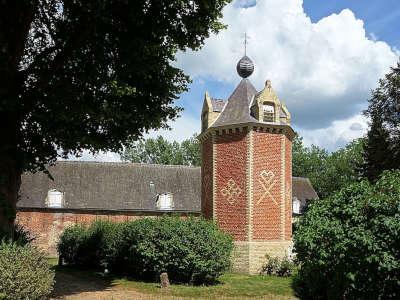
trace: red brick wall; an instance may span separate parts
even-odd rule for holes
[[[202,153],[201,182],[201,203],[203,216],[211,219],[213,216],[213,172],[212,170],[213,166],[213,151],[212,138],[210,135],[207,139],[202,142],[201,153]]]
[[[286,184],[285,182],[286,188],[286,206],[285,213],[286,211],[285,219],[286,217],[285,224],[285,239],[290,240],[292,236],[292,142],[285,136],[285,165],[286,171],[285,169]]]
[[[19,211],[17,214],[16,222],[26,228],[35,238],[34,243],[43,250],[50,256],[57,256],[57,251],[56,247],[60,235],[66,227],[75,224],[89,224],[96,220],[107,220],[117,222],[139,219],[145,217],[154,217],[159,214],[150,215],[150,214],[145,215],[136,213],[114,213],[106,214],[103,212],[98,212],[94,211],[90,213],[78,212],[65,212],[45,211],[35,210],[29,211]]]
[[[246,184],[247,150],[247,131],[240,132],[235,130],[222,133],[216,136],[216,200],[215,198],[217,220],[219,227],[233,236],[235,240],[242,241],[247,239],[247,230],[248,222],[247,217]],[[237,194],[229,198],[229,191],[228,184],[233,183],[233,187]]]
[[[281,149],[282,135],[254,130],[253,133],[253,170],[252,174],[253,178],[253,223],[252,227],[254,240],[276,240],[281,239],[281,221],[280,217],[281,209],[281,181],[283,180],[281,166]],[[268,174],[269,171],[273,173],[269,183],[269,176],[261,177],[261,173]],[[266,189],[269,189],[269,193],[266,193]],[[263,181],[267,178],[267,182]]]

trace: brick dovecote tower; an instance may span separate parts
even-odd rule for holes
[[[263,90],[258,93],[247,78],[253,73],[254,65],[248,57],[244,56],[237,65],[237,70],[242,79],[227,101],[211,98],[206,92],[201,116],[202,132],[200,137],[202,152],[202,212],[205,217],[214,219],[220,228],[233,236],[235,243],[233,262],[234,270],[251,274],[258,273],[265,262],[265,255],[282,256],[286,254],[291,246],[292,229],[292,142],[294,132],[290,125],[290,114],[285,105],[279,100],[271,86],[271,82],[267,81]]]

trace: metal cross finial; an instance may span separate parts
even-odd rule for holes
[[[247,47],[247,35],[245,31],[244,43],[245,55],[246,57]]]

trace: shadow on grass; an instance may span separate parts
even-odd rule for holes
[[[104,276],[101,272],[97,272],[92,270],[78,269],[75,267],[61,266],[52,266],[56,274],[56,281],[52,295],[52,298],[62,298],[68,296],[72,296],[87,292],[100,292],[109,290],[118,291],[121,293],[137,292],[142,296],[145,294],[156,299],[167,296],[169,297],[188,298],[218,299],[222,297],[231,297],[234,299],[247,299],[253,297],[263,297],[266,299],[293,299],[293,291],[291,287],[292,279],[272,276],[253,276],[242,274],[236,274],[230,273],[222,275],[218,283],[211,285],[204,285],[196,286],[185,284],[172,284],[170,288],[166,290],[161,289],[158,283],[153,280],[147,280],[128,277],[121,275],[111,275]],[[129,294],[123,299],[137,299]]]
[[[108,276],[103,276],[102,273],[89,270],[76,269],[71,267],[61,266],[54,266],[52,267],[55,272],[55,282],[53,291],[51,297],[56,298],[78,294],[85,292],[96,292],[103,291],[109,289],[113,286],[113,278]]]

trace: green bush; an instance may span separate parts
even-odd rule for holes
[[[274,257],[272,257],[268,255],[266,255],[266,257],[267,261],[262,270],[262,273],[268,275],[274,275],[282,277],[286,277],[291,276],[296,268],[296,267],[295,263],[286,256],[282,258]]]
[[[115,251],[115,247],[111,248],[113,244],[115,244],[114,240],[112,236],[117,225],[114,223],[106,221],[95,221],[90,226],[86,227],[82,225],[76,225],[66,228],[60,238],[58,245],[58,252],[63,261],[68,264],[89,268],[96,268],[102,266],[105,262],[109,253]]]
[[[298,295],[303,298],[322,299],[328,298],[333,299],[353,298],[365,299],[399,298],[400,292],[400,171],[385,172],[376,184],[372,185],[365,181],[350,185],[337,192],[327,199],[314,202],[300,221],[294,239],[297,258],[301,266],[295,281],[295,289]]]
[[[127,266],[136,273],[146,277],[151,276],[157,276],[162,272],[167,272],[173,281],[197,283],[212,282],[220,275],[230,267],[230,257],[233,246],[231,238],[218,229],[214,223],[199,219],[191,219],[183,220],[179,218],[164,217],[156,219],[144,219],[129,223],[123,228],[124,233],[122,235],[123,239],[121,250],[127,254]]]
[[[39,250],[29,245],[22,246],[17,244],[4,241],[0,243],[0,299],[10,299],[14,300],[21,299],[45,299],[50,293],[52,289],[54,280],[54,272],[51,270],[46,258]]]
[[[230,258],[233,247],[232,239],[217,228],[215,224],[206,220],[190,218],[185,220],[175,217],[163,217],[154,219],[148,218],[134,221],[115,224],[106,222],[94,223],[90,227],[74,226],[67,229],[62,235],[58,247],[59,253],[68,264],[102,268],[106,267],[114,273],[119,272],[127,273],[131,276],[144,278],[157,279],[161,272],[168,272],[170,279],[175,282],[208,283],[213,281],[230,267]]]

